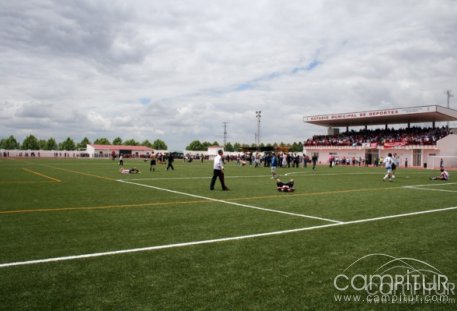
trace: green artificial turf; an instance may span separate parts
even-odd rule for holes
[[[452,292],[447,303],[430,302],[404,303],[370,303],[365,292],[361,295],[362,302],[338,301],[338,295],[361,294],[353,291],[339,292],[334,285],[334,279],[356,260],[370,254],[385,254],[400,258],[413,258],[427,263],[436,268],[453,283],[457,282],[457,229],[457,183],[428,180],[436,171],[399,169],[394,182],[383,182],[384,170],[380,168],[348,167],[288,168],[277,169],[282,180],[295,179],[296,191],[292,193],[278,193],[268,168],[241,167],[232,162],[226,164],[226,182],[232,191],[222,192],[218,180],[215,191],[208,190],[213,167],[211,162],[175,162],[175,171],[165,171],[165,165],[159,165],[157,172],[149,172],[148,162],[127,159],[125,166],[140,168],[141,175],[120,175],[117,163],[110,160],[72,159],[25,159],[0,159],[0,266],[0,310],[345,310],[455,310],[457,296]],[[386,260],[381,256],[373,256],[352,266],[351,273],[374,273]],[[33,263],[33,260],[60,258],[65,260]],[[85,254],[100,254],[89,258],[69,258]],[[136,252],[131,249],[165,246]],[[427,211],[456,207],[432,213]],[[126,250],[122,255],[111,252]]]

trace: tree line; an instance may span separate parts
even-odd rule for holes
[[[113,145],[146,146],[153,149],[166,150],[169,148],[164,141],[157,139],[152,143],[148,140],[144,140],[143,142],[139,142],[133,139],[129,139],[124,141],[119,137],[116,137],[112,142],[106,138],[98,138],[91,142],[86,136],[77,144],[73,139],[69,137],[63,141],[58,143],[54,138],[44,139],[39,139],[31,134],[24,139],[22,143],[19,143],[16,138],[12,135],[6,138],[0,140],[0,149],[15,150],[13,149],[30,150],[57,150],[68,151],[86,149],[86,144]]]
[[[124,141],[119,137],[114,138],[112,142],[106,138],[97,138],[92,142],[85,136],[78,144],[70,137],[59,143],[53,138],[45,139],[39,139],[30,133],[20,144],[13,135],[0,140],[0,149],[13,150],[17,149],[28,150],[57,150],[68,151],[85,149],[87,144],[110,145],[146,146],[158,150],[167,150],[168,146],[165,142],[159,139],[154,140],[152,143],[148,140],[140,142],[133,139],[129,139]],[[287,150],[291,152],[303,152],[303,142],[288,144],[282,142],[271,144],[260,144],[259,149],[261,150],[265,149],[275,150],[279,149],[283,150]],[[195,140],[185,147],[187,151],[207,151],[209,146],[220,146],[217,141],[212,142]],[[255,144],[248,145],[248,144],[233,143],[227,142],[223,150],[230,152],[241,152],[241,151],[257,149]]]
[[[303,152],[303,142],[295,142],[287,144],[283,142],[279,143],[267,144],[262,143],[258,146],[255,144],[248,145],[250,144],[231,143],[229,142],[224,146],[224,150],[230,152],[241,152],[247,150],[254,150],[258,149],[262,150],[266,149],[273,150],[286,150],[290,152]],[[219,146],[219,143],[217,141],[211,142],[213,143],[207,141],[201,142],[198,140],[193,140],[186,148],[186,150],[191,151],[207,151],[209,146]]]

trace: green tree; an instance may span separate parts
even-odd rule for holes
[[[46,143],[46,144],[45,150],[57,150],[58,148],[58,146],[55,139],[53,138],[49,138]]]
[[[0,141],[0,148],[9,150],[18,149],[19,149],[20,145],[19,144],[13,135],[10,135],[9,137]]]
[[[39,150],[39,146],[37,138],[33,135],[30,134],[30,135],[25,138],[22,144],[21,149],[24,150]]]
[[[242,147],[241,149],[241,144],[239,143],[234,143],[233,148],[235,149],[233,150],[237,152],[241,151]]]
[[[226,151],[231,152],[235,151],[233,145],[229,142],[227,142],[224,148],[225,150]]]
[[[140,144],[143,146],[150,147],[148,148],[153,148],[152,144],[149,140],[145,140]]]
[[[79,144],[78,142],[77,149],[86,149],[88,144],[91,144],[90,140],[86,137],[84,137],[81,141]]]
[[[210,147],[211,145],[208,141],[204,141],[200,143],[200,147],[199,147],[200,149],[198,150],[201,150],[206,151],[209,145]]]
[[[60,144],[60,150],[67,150],[65,151],[75,150],[76,148],[76,146],[73,140],[69,137],[66,140],[61,143]]]
[[[122,145],[123,143],[121,138],[120,137],[116,137],[113,141],[112,144],[115,145]]]
[[[111,144],[109,140],[106,138],[97,138],[94,142],[94,144],[103,145],[109,145]]]
[[[293,152],[303,152],[303,143],[299,142],[299,143],[294,142],[292,145],[291,150]]]
[[[136,146],[140,144],[139,143],[133,139],[129,139],[129,140],[124,141],[124,145],[132,146]]]
[[[200,151],[204,150],[202,144],[199,140],[193,140],[187,147],[186,145],[186,150],[193,151]]]
[[[38,141],[39,149],[42,150],[46,150],[46,140],[42,139],[41,139],[39,140]]]
[[[163,141],[159,139],[157,139],[153,142],[152,146],[154,149],[161,150],[168,150],[168,148],[167,144]]]

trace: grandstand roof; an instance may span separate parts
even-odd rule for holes
[[[432,105],[430,106],[426,106],[403,108],[398,108],[358,112],[340,113],[322,115],[306,116],[303,119],[304,122],[322,126],[331,127],[362,126],[369,125],[401,124],[412,123],[441,122],[450,121],[457,121],[457,110],[451,109],[436,105]]]

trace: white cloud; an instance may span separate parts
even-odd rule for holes
[[[86,135],[92,140],[99,137],[147,140],[163,139],[173,149],[181,150],[194,139],[222,142],[223,122],[228,122],[229,141],[253,144],[256,127],[255,111],[262,110],[261,136],[264,142],[301,141],[324,129],[304,124],[301,116],[323,113],[425,105],[446,103],[444,89],[457,89],[457,59],[456,54],[457,4],[452,0],[396,1],[392,0],[373,2],[362,1],[312,0],[305,1],[241,0],[209,1],[205,0],[173,1],[71,1],[33,0],[33,1],[0,1],[0,131],[5,136],[13,134],[22,139],[30,133],[40,138],[65,139],[68,135],[78,141]]]
[[[91,128],[99,128],[102,130],[111,130],[111,124],[110,120],[104,117],[96,112],[92,111],[89,111],[87,115],[88,120],[92,123],[91,126]]]

